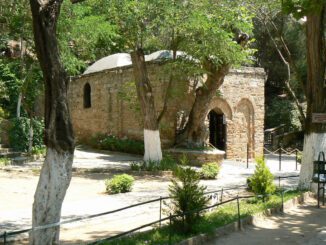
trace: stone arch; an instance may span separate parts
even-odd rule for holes
[[[89,83],[88,82],[84,85],[83,94],[83,104],[84,108],[90,108],[91,106],[91,87]]]
[[[220,98],[215,98],[210,104],[208,112],[212,111],[210,110],[214,110],[218,109],[223,112],[228,120],[232,120],[233,118],[233,112],[231,107],[228,102],[224,99]]]
[[[254,158],[255,156],[255,113],[254,106],[251,100],[247,98],[242,98],[237,104],[235,111],[237,115],[237,123],[238,127],[239,137],[243,141],[239,140],[240,147],[243,150],[240,152],[246,152],[248,146],[249,153],[249,158]],[[244,155],[246,156],[241,156],[241,158],[245,158],[248,156]]]

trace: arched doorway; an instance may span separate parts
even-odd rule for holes
[[[220,110],[218,109],[214,109],[216,110],[211,110],[208,115],[209,123],[209,143],[220,150],[226,151],[227,133],[227,127],[225,114]]]

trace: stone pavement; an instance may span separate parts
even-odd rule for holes
[[[62,221],[108,211],[168,195],[168,188],[171,176],[135,175],[135,184],[132,192],[123,194],[109,195],[105,194],[104,179],[112,176],[115,171],[129,171],[129,162],[141,160],[141,157],[128,154],[76,150],[73,167],[76,168],[62,208]],[[0,196],[5,197],[0,202],[0,232],[16,230],[27,228],[31,226],[31,215],[33,196],[37,183],[38,178],[37,174],[42,162],[38,161],[19,166],[13,166],[4,170],[0,171]],[[130,209],[121,212],[61,226],[61,235],[63,244],[79,244],[86,241],[90,241],[122,232],[152,221],[159,220],[159,202]],[[254,164],[250,162],[247,170],[246,163],[224,160],[218,179],[201,181],[201,184],[206,185],[208,191],[235,187],[246,184],[246,180],[254,171]],[[295,165],[293,158],[285,160],[282,166],[283,171],[278,171],[278,160],[271,157],[266,162],[276,176],[298,174],[298,171],[294,171]],[[284,180],[285,185],[296,185],[297,179]],[[225,196],[243,191],[238,189],[231,191],[224,191]],[[91,173],[95,170],[102,169],[103,173]],[[88,172],[80,171],[87,168]]]

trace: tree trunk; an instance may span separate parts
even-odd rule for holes
[[[306,30],[307,44],[307,62],[308,66],[307,75],[307,85],[306,89],[307,105],[307,110],[306,125],[304,145],[302,166],[301,166],[299,186],[302,188],[309,188],[310,183],[313,171],[313,161],[318,158],[318,153],[326,149],[326,123],[312,123],[312,113],[326,113],[326,105],[325,101],[326,95],[325,80],[325,49],[323,39],[323,32],[324,28],[323,24],[324,14],[324,9],[325,5],[322,0],[317,0],[313,2],[321,5],[321,8],[312,12],[307,14]]]
[[[34,118],[30,117],[29,126],[29,133],[28,148],[28,152],[32,152],[33,146],[34,131],[33,128],[33,119]]]
[[[34,198],[33,209],[33,228],[48,224],[54,224],[60,221],[62,203],[71,179],[73,157],[73,153],[60,151],[60,152],[52,148],[47,148],[46,157],[44,162]],[[59,244],[59,240],[60,226],[56,226],[56,227],[32,231],[30,237],[30,244],[44,245],[45,244]]]
[[[190,112],[188,121],[184,129],[177,137],[177,145],[185,147],[200,147],[204,146],[205,141],[208,136],[208,128],[204,124],[206,118],[209,112],[208,106],[216,94],[217,89],[223,84],[224,78],[228,73],[229,69],[229,64],[223,64],[218,67],[215,66],[212,62],[207,59],[204,65],[204,67],[207,72],[207,78],[205,83],[201,87],[196,90],[196,94],[195,101]]]
[[[158,121],[156,113],[154,101],[154,97],[151,85],[149,80],[145,62],[144,55],[142,49],[137,49],[131,53],[131,57],[133,66],[133,71],[136,85],[138,100],[139,100],[143,117],[144,135],[144,142],[145,150],[144,161],[155,161],[157,162],[162,160],[162,154]]]
[[[56,26],[62,1],[58,0],[46,1],[30,0],[33,19],[33,26],[35,45],[39,62],[43,72],[43,77],[45,85],[45,144],[47,147],[47,152],[44,164],[42,168],[37,188],[34,196],[32,225],[35,230],[30,233],[30,244],[36,244],[40,245],[49,244],[59,244],[59,227],[43,229],[39,230],[35,228],[40,226],[59,222],[60,218],[62,203],[64,199],[66,191],[70,183],[74,150],[74,139],[67,101],[68,77],[60,61],[58,46],[56,35]]]
[[[22,97],[22,92],[20,92],[18,97],[16,111],[16,117],[19,119],[21,115],[21,111]]]

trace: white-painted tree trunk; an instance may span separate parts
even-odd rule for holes
[[[30,244],[37,245],[42,245],[59,244],[59,236],[60,228],[59,226],[52,228],[38,230],[37,227],[45,225],[60,222],[61,209],[64,198],[71,179],[73,157],[73,153],[67,152],[62,153],[48,147],[44,164],[42,168],[36,192],[35,193],[33,207],[33,216],[32,227],[36,230],[30,232]]]
[[[158,162],[162,160],[162,153],[161,146],[160,135],[159,130],[152,130],[144,129],[144,144],[145,150],[144,161],[154,161]]]
[[[299,188],[304,189],[310,189],[311,185],[311,181],[313,173],[313,161],[318,159],[319,152],[324,151],[326,151],[326,133],[311,133],[309,134],[305,134],[304,139],[304,144],[302,162],[300,173]]]

